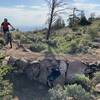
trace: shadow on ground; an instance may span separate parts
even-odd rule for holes
[[[29,80],[24,74],[20,74],[22,75],[14,75],[13,78],[10,79],[13,84],[13,89],[14,89],[13,93],[14,97],[20,98],[17,100],[49,100],[48,97],[49,97],[48,94],[48,88],[44,85],[38,82]]]

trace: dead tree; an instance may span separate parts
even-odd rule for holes
[[[72,14],[69,15],[69,20],[72,22],[70,23],[72,27],[73,26],[76,24],[76,20],[80,20],[79,19],[76,14],[76,12],[80,12],[79,16],[80,14],[80,16],[84,16],[84,11],[82,10],[80,10],[76,8],[68,8],[66,9],[72,10]]]
[[[52,25],[56,20],[57,18],[57,15],[58,17],[60,13],[64,13],[63,12],[66,8],[66,4],[67,6],[66,2],[63,1],[65,0],[45,0],[48,4],[49,10],[49,14],[48,25],[48,29],[46,38],[48,41],[51,33]]]

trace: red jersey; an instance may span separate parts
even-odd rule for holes
[[[3,28],[3,31],[8,31],[9,29],[9,27],[10,23],[8,22],[4,22],[1,24]]]

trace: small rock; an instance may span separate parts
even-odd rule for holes
[[[18,68],[23,70],[27,67],[28,63],[27,60],[26,60],[22,58],[23,59],[20,59],[16,60],[15,65],[15,67],[19,67]]]
[[[98,83],[95,88],[96,92],[99,92],[100,94],[100,83]]]
[[[26,48],[24,48],[23,51],[26,52],[32,53],[32,51]]]
[[[19,100],[19,98],[17,96],[12,99],[14,100]]]
[[[17,60],[17,58],[15,57],[10,57],[8,63],[8,64],[13,66]]]
[[[7,65],[10,58],[11,57],[5,57],[5,58],[2,63],[3,66]]]
[[[100,38],[96,38],[95,37],[94,42],[96,42],[100,43]]]
[[[96,42],[92,42],[92,47],[95,48],[100,48],[100,43]]]

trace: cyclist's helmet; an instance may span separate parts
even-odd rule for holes
[[[9,20],[6,18],[4,18],[4,22],[7,22]]]

